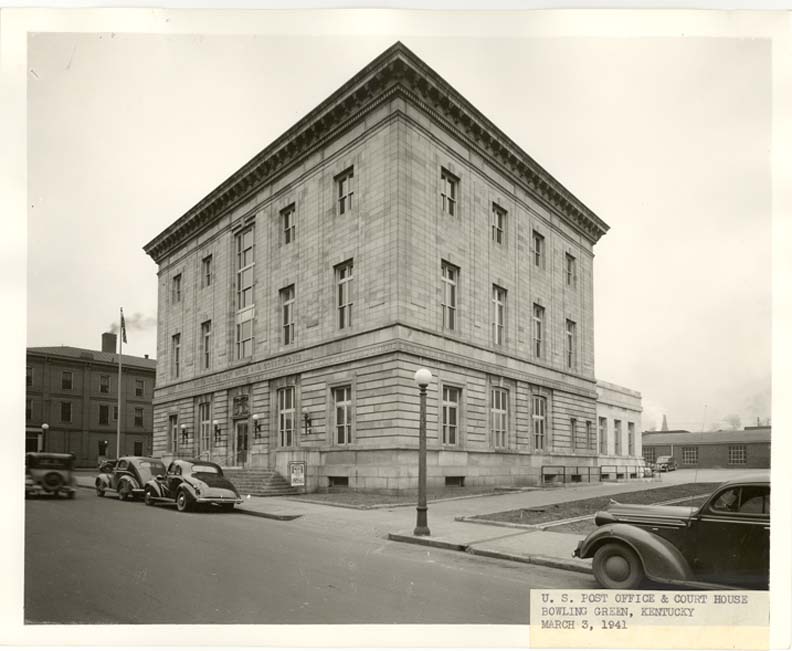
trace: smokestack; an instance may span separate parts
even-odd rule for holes
[[[102,352],[109,353],[117,353],[117,334],[106,332],[102,334]]]

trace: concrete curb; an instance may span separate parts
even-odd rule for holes
[[[287,496],[292,498],[296,501],[326,506],[359,510],[369,510],[393,508],[416,507],[417,500],[409,502],[391,503],[360,505],[354,505],[336,502],[317,500],[295,496]],[[477,498],[488,497],[495,497],[530,490],[538,490],[533,488],[529,489],[521,489],[505,490],[497,492],[474,494],[429,500],[427,500],[427,504],[455,501]]]
[[[404,534],[388,533],[387,537],[389,540],[467,553],[473,555],[542,566],[588,574],[592,574],[591,565],[582,560],[572,558],[568,559],[552,557],[541,555],[529,555],[515,554],[483,548],[427,537]]]
[[[290,521],[301,517],[301,514],[293,515],[285,515],[256,511],[238,507],[236,507],[232,513],[238,513],[249,516],[258,517],[281,521]]]

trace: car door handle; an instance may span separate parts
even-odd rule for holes
[[[768,531],[770,530],[770,526],[768,526],[770,525],[766,526],[765,525],[764,530]]]

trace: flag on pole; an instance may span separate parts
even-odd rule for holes
[[[125,321],[123,313],[123,308],[121,308],[120,326],[122,342],[127,344],[126,330],[125,325]]]

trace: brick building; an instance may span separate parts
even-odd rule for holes
[[[703,432],[674,431],[666,432],[643,432],[643,453],[646,461],[652,463],[660,456],[667,455],[674,456],[678,468],[769,468],[771,453],[771,427],[748,427],[742,430]]]
[[[116,352],[116,335],[106,332],[102,337],[102,351],[97,351],[68,346],[34,347],[27,348],[26,367],[26,451],[69,452],[75,454],[77,466],[95,466],[99,456],[116,457],[118,410],[118,356]],[[150,454],[152,449],[153,410],[152,406],[156,363],[153,359],[122,355],[122,454]]]
[[[417,483],[418,392],[412,380],[415,370],[425,365],[435,377],[428,389],[428,482],[497,484],[535,482],[543,463],[597,464],[597,398],[593,346],[593,246],[609,227],[413,53],[397,42],[144,247],[159,267],[157,388],[154,401],[154,451],[159,456],[197,454],[231,467],[262,468],[286,474],[291,461],[305,461],[308,491],[335,485],[400,490]]]

